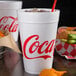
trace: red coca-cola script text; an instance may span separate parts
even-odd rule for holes
[[[39,40],[38,42],[39,38],[39,35],[33,35],[29,37],[24,41],[23,48],[23,53],[26,58],[29,59],[43,58],[45,59],[50,58],[52,57],[47,53],[51,53],[54,49],[54,47],[55,39],[50,42],[48,41],[44,41],[44,42],[40,44]],[[34,57],[29,57],[27,53],[28,52],[30,54],[34,54],[35,52],[38,53],[38,56]],[[29,44],[30,45],[28,49],[28,50],[27,52],[26,48],[28,45]],[[32,41],[33,39],[33,43],[31,44],[28,42]],[[44,48],[45,47],[44,51],[42,48]],[[34,48],[34,49],[33,50],[33,48]],[[46,54],[43,54],[44,53]]]
[[[4,29],[2,30],[8,29],[10,33],[11,32],[16,32],[17,30],[18,25],[17,21],[18,19],[11,16],[5,16],[1,18],[0,21],[0,29]]]

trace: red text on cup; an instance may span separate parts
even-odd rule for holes
[[[17,21],[18,19],[11,16],[5,16],[1,18],[0,21],[0,29],[6,30],[6,29],[10,31],[8,32],[16,32],[17,30],[18,25]]]
[[[47,58],[51,58],[50,54],[47,53],[51,53],[54,49],[54,47],[55,39],[49,42],[50,41],[44,41],[43,43],[39,43],[41,42],[37,40],[39,40],[39,35],[33,35],[29,37],[24,41],[23,48],[23,53],[25,57],[25,58],[30,59],[42,58],[47,59]],[[28,56],[27,52],[31,55],[35,53],[36,52],[38,56],[32,57]],[[29,47],[27,51],[26,49],[28,45],[29,43]],[[31,44],[28,42],[32,41],[33,39],[33,41]],[[43,51],[44,46],[45,48]],[[33,48],[34,48],[34,49],[33,50]],[[44,55],[44,53],[45,53],[45,54]]]

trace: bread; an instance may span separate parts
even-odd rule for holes
[[[64,29],[66,29],[67,30],[63,30],[64,28],[61,29],[62,31],[57,34],[57,39],[67,39],[68,38],[68,34],[76,34],[76,31],[73,30],[76,28],[72,27],[68,27]],[[60,26],[60,28],[61,28],[61,27]],[[58,28],[58,30],[59,30],[59,29]]]

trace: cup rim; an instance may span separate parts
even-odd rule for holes
[[[16,3],[21,2],[23,1],[0,1],[0,3],[12,3],[10,2]]]
[[[46,10],[43,12],[29,12],[29,10],[33,10],[35,8],[26,8],[22,9],[19,9],[18,12],[25,13],[25,12],[28,13],[51,13],[49,12],[53,13],[57,13],[61,11],[59,9],[55,9],[55,11],[53,12],[50,11],[53,9],[47,8],[36,8],[39,10]],[[27,12],[25,11],[28,10]]]

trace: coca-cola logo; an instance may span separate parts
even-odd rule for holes
[[[18,19],[11,16],[5,16],[1,18],[0,21],[0,29],[4,29],[2,30],[8,29],[10,33],[11,32],[16,32],[17,30],[18,25],[17,21]]]
[[[55,39],[50,42],[49,41],[45,41],[42,43],[40,43],[39,39],[39,35],[33,35],[29,37],[24,41],[23,48],[23,55],[28,59],[32,59],[41,58],[48,59],[46,58],[51,58],[50,53],[52,52],[53,52],[54,48]],[[35,56],[35,54],[36,54],[36,55]],[[52,54],[53,54],[53,53],[52,53]]]

